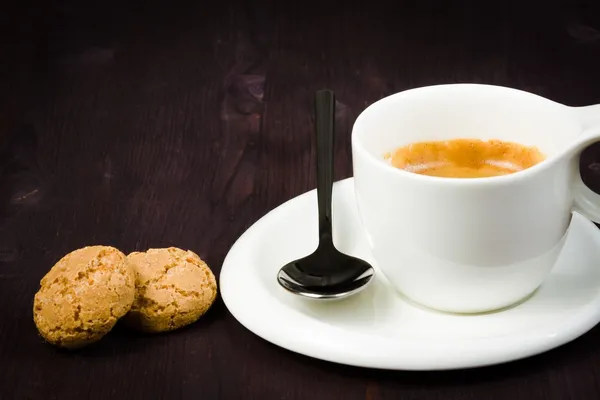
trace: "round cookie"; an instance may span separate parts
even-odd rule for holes
[[[100,340],[107,333],[111,330],[118,320],[128,312],[134,300],[135,290],[135,279],[132,269],[128,266],[126,256],[116,248],[105,246],[90,246],[73,251],[59,260],[41,280],[39,291],[35,294],[33,311],[35,324],[41,336],[48,342],[54,345],[70,349],[76,349]]]
[[[215,277],[209,267],[199,256],[192,252],[172,247],[159,249],[150,249],[145,252],[135,252],[126,256],[135,274],[136,292],[134,303],[130,311],[123,319],[123,323],[133,328],[144,332],[153,333],[171,331],[195,322],[206,312],[215,300],[217,293],[217,285]]]

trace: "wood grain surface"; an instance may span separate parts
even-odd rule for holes
[[[218,273],[226,252],[241,233],[274,206],[315,187],[311,105],[314,90],[327,86],[337,94],[336,179],[351,176],[350,131],[354,119],[367,105],[388,94],[418,86],[455,82],[489,83],[521,88],[572,106],[600,103],[600,7],[598,1],[360,1],[356,2],[166,1],[73,1],[7,2],[0,14],[0,318],[0,399],[433,399],[600,399],[600,332],[597,328],[566,346],[526,360],[483,369],[432,373],[394,372],[345,367],[297,355],[264,342],[237,323],[219,300],[201,322],[169,335],[142,336],[118,327],[97,345],[74,353],[59,351],[42,342],[32,321],[32,300],[42,276],[65,253],[88,244],[111,244],[127,252],[171,245],[196,251]],[[595,146],[582,155],[582,173],[589,186],[600,193],[600,147]]]

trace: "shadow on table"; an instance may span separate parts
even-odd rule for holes
[[[196,337],[200,336],[202,332],[209,331],[214,322],[220,319],[225,311],[225,306],[219,296],[214,304],[204,316],[197,322],[188,326],[169,332],[153,334],[142,333],[128,328],[118,323],[103,339],[96,343],[87,347],[73,351],[61,349],[55,349],[56,352],[77,357],[90,357],[107,358],[112,357],[116,354],[144,353],[153,348],[157,348],[169,345],[174,337],[190,335]]]

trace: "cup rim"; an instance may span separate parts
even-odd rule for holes
[[[551,104],[566,108],[569,107],[562,104],[533,93],[522,90],[504,86],[496,85],[472,83],[456,83],[454,84],[443,84],[418,87],[398,92],[382,98],[371,104],[360,113],[354,122],[351,137],[352,153],[358,153],[372,163],[401,178],[417,180],[426,183],[461,186],[499,185],[518,182],[529,179],[531,176],[548,169],[554,165],[568,153],[568,149],[562,152],[551,155],[533,166],[526,169],[509,174],[489,177],[463,178],[451,177],[442,177],[418,174],[398,168],[386,162],[383,156],[379,158],[367,151],[359,139],[355,129],[356,125],[360,122],[368,110],[379,105],[383,102],[390,101],[393,97],[405,95],[409,92],[419,91],[425,89],[432,89],[438,87],[463,86],[496,88],[519,93],[542,100]]]

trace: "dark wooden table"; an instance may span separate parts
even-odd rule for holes
[[[314,89],[328,87],[336,91],[339,102],[336,178],[351,176],[350,131],[355,117],[370,103],[389,94],[417,86],[454,82],[494,83],[527,90],[569,105],[600,104],[600,9],[598,2],[514,1],[433,2],[427,1],[301,2],[270,4],[258,1],[134,1],[41,1],[34,5],[14,1],[0,12],[0,153],[0,398],[9,399],[464,399],[600,399],[600,327],[558,349],[530,359],[477,370],[428,373],[378,371],[342,366],[302,357],[269,344],[246,330],[230,315],[220,300],[200,322],[170,335],[140,336],[118,327],[96,346],[73,353],[56,350],[41,341],[32,322],[32,299],[42,275],[65,253],[88,244],[110,244],[127,252],[171,245],[195,250],[218,272],[228,248],[247,227],[280,203],[315,187],[312,140],[311,102]],[[591,147],[582,158],[584,178],[593,189],[600,192],[600,149]]]

